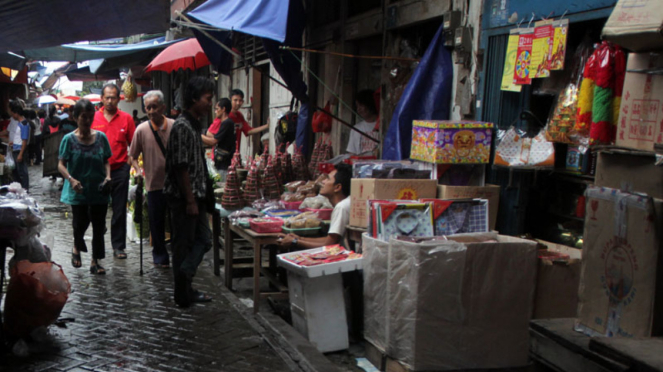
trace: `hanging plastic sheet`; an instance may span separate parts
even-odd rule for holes
[[[219,46],[217,42],[205,35],[196,28],[192,28],[195,36],[199,43],[215,70],[221,74],[230,75],[233,59],[232,55],[227,51]],[[230,48],[232,47],[231,34],[229,31],[206,31],[206,33]]]
[[[384,141],[383,158],[389,160],[399,160],[409,158],[412,139],[412,120],[444,120],[449,118],[450,112],[451,93],[453,73],[453,65],[451,56],[444,46],[443,29],[441,25],[440,28],[431,42],[422,59],[406,87],[400,100],[397,105]]]
[[[305,25],[305,11],[301,1],[294,0],[290,2],[289,10],[287,20],[287,25],[285,41],[281,43],[263,37],[263,45],[270,58],[273,67],[279,74],[294,97],[301,102],[298,118],[296,141],[297,147],[301,148],[302,153],[306,155],[310,154],[309,139],[313,133],[310,124],[310,108],[308,103],[307,86],[303,79],[301,60],[301,52],[281,49],[279,48],[283,45],[298,48],[302,48],[302,36]]]

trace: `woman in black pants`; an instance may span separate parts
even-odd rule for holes
[[[98,261],[105,258],[105,250],[104,239],[106,220],[106,215],[110,198],[110,170],[109,159],[111,155],[110,145],[104,133],[91,129],[92,122],[95,114],[94,106],[87,99],[82,99],[76,103],[73,112],[73,117],[78,126],[76,130],[64,136],[59,149],[59,163],[58,168],[65,180],[62,192],[61,202],[72,205],[74,244],[72,255],[72,265],[77,268],[82,266],[80,252],[88,252],[84,238],[85,233],[91,222],[93,229],[93,237],[92,242],[93,250],[90,270],[92,274],[105,274],[105,270]]]

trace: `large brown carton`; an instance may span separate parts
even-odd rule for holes
[[[580,278],[582,250],[566,246],[539,240],[538,242],[545,247],[545,251],[539,250],[537,279],[533,319],[568,318],[576,318],[578,303],[578,293]]]
[[[656,166],[656,157],[652,154],[635,151],[621,150],[616,149],[612,150],[599,152],[598,156],[597,167],[595,178],[595,185],[599,187],[607,187],[629,192],[644,193],[654,198],[663,199],[663,166]]]
[[[395,200],[415,200],[423,198],[435,198],[437,191],[437,180],[432,180],[410,179],[405,180],[397,179],[353,179],[351,183],[351,202],[350,225],[358,227],[368,227],[368,221],[367,201],[375,199]]]
[[[386,249],[364,234],[364,244],[370,247],[369,261],[364,260],[364,270],[369,270],[370,276],[365,275],[364,293],[369,293],[375,301],[387,303],[372,305],[380,321],[366,322],[366,333],[372,337],[371,342],[386,346],[386,353],[412,370],[448,370],[515,367],[527,365],[529,348],[529,322],[532,312],[536,274],[536,242],[489,233],[451,235],[448,241],[438,237],[416,243],[391,239]],[[386,277],[384,270],[385,260],[387,264]],[[366,320],[373,315],[366,313]]]
[[[487,199],[489,203],[489,229],[494,230],[495,228],[498,212],[500,192],[500,185],[490,185],[483,186],[456,186],[438,185],[438,199],[450,199],[448,200],[459,199],[474,198]]]
[[[657,146],[663,146],[663,75],[647,73],[648,71],[659,70],[663,69],[663,55],[646,53],[640,54],[634,54],[629,55],[619,116],[617,132],[616,145],[631,148],[647,151],[654,151]]]
[[[643,51],[663,48],[663,8],[660,0],[619,0],[612,12],[602,31],[602,35],[604,39],[612,41],[632,51]]]
[[[662,334],[661,324],[663,313],[661,306],[663,283],[661,279],[662,270],[659,270],[661,258],[659,252],[662,247],[660,237],[663,221],[660,217],[663,212],[663,201],[641,195],[628,193],[608,188],[591,187],[587,191],[587,213],[585,223],[583,252],[578,314],[576,329],[590,335],[641,337],[657,336]]]

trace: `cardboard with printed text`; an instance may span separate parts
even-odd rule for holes
[[[661,336],[662,332],[661,323],[663,316],[661,309],[662,270],[660,250],[661,246],[660,234],[663,227],[663,221],[660,216],[663,211],[663,201],[652,198],[643,194],[633,194],[609,188],[590,187],[587,191],[587,210],[585,222],[583,254],[576,330],[592,335],[635,337]]]

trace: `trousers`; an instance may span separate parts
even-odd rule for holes
[[[87,252],[87,246],[84,239],[87,229],[91,223],[93,228],[92,249],[92,259],[105,259],[105,245],[104,240],[106,216],[107,215],[108,205],[104,204],[96,205],[72,205],[72,221],[74,237],[74,245],[79,252]]]
[[[153,254],[153,263],[163,265],[169,264],[169,256],[165,244],[165,229],[167,202],[162,190],[154,190],[147,193],[149,224],[153,247],[152,256]]]
[[[191,282],[206,252],[210,250],[212,245],[210,228],[204,200],[197,200],[199,214],[195,216],[186,215],[186,202],[181,199],[169,198],[169,205],[171,217],[172,247],[172,266],[175,285],[175,301],[181,306],[189,306],[192,294]]]
[[[124,164],[119,168],[111,171],[111,187],[112,209],[113,212],[111,222],[111,243],[114,251],[124,251],[126,247],[126,222],[129,181],[129,175],[130,165]]]

